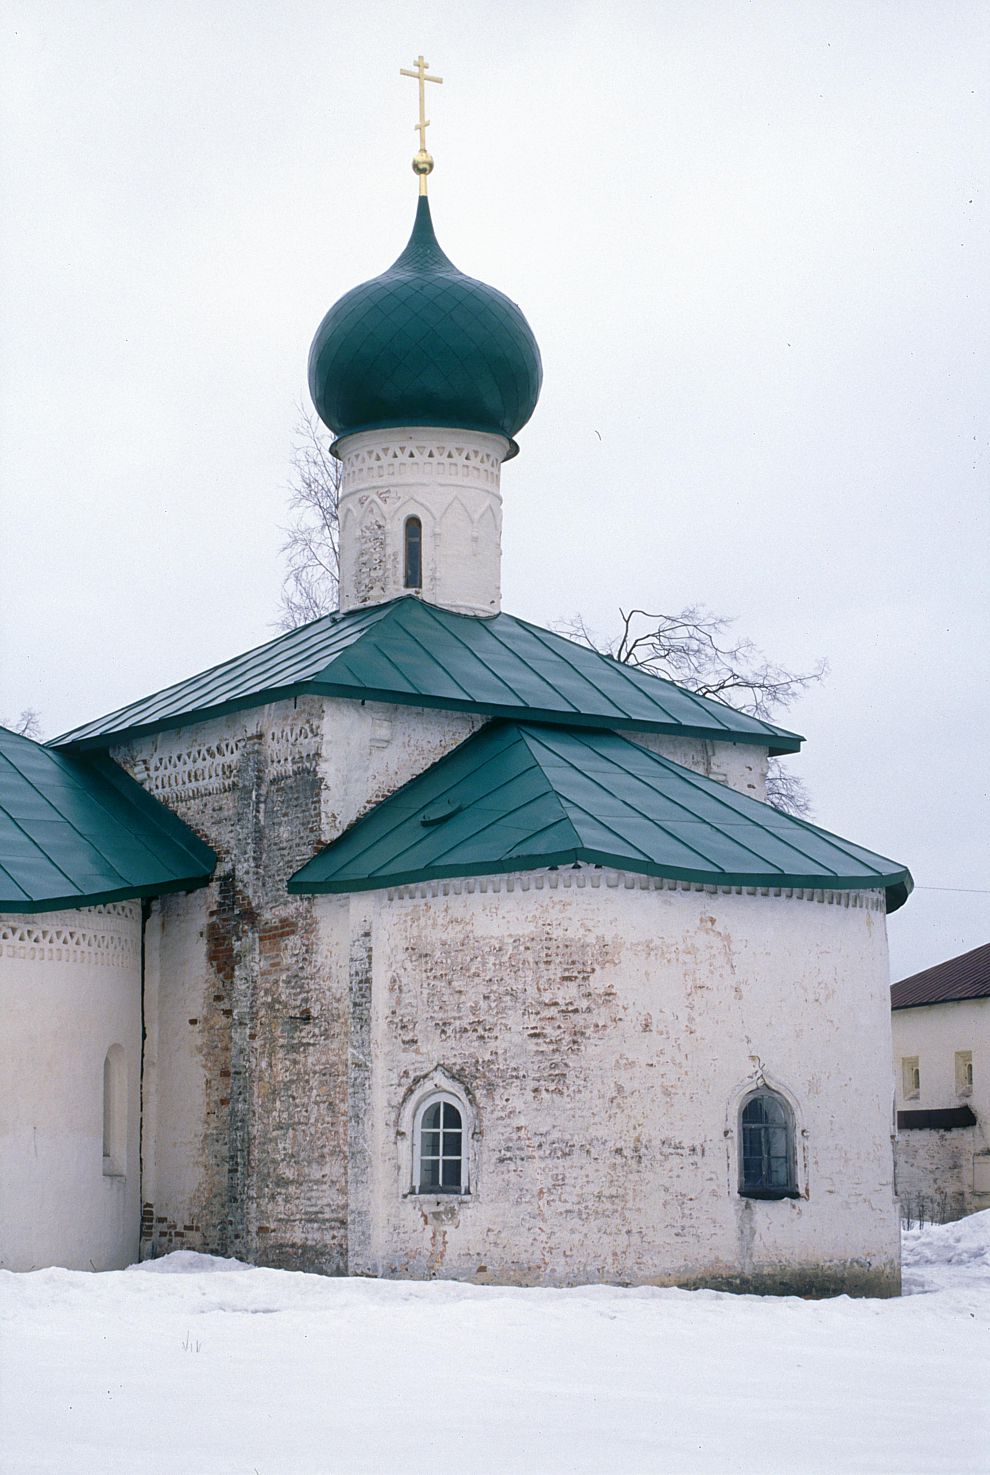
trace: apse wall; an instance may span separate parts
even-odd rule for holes
[[[139,1166],[141,1011],[140,903],[0,917],[0,1073],[4,1083],[4,1113],[0,1121],[0,1268],[21,1271],[53,1264],[80,1270],[120,1269],[137,1259],[140,1210]]]
[[[893,1191],[885,918],[881,893],[718,889],[586,868],[429,884],[351,898],[350,1272],[535,1284],[610,1282],[700,1284],[766,1292],[892,1294],[899,1288],[898,1222]],[[761,1082],[785,1096],[794,1116],[798,1195],[768,1202],[739,1195],[739,1104]],[[469,1194],[432,1197],[415,1191],[410,1123],[417,1092],[440,1082],[464,1103],[472,1162]],[[329,946],[335,907],[321,897]]]

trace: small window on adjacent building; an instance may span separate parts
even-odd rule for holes
[[[416,516],[411,516],[406,519],[404,526],[404,587],[408,589],[420,589],[422,585],[422,526],[420,518]]]
[[[973,1087],[973,1063],[971,1051],[960,1051],[955,1053],[955,1071],[956,1093],[960,1096],[971,1096]]]
[[[451,1096],[445,1094],[428,1098],[417,1114],[415,1133],[414,1183],[416,1192],[460,1194],[468,1191],[467,1161],[465,1151],[464,1116],[460,1104]]]
[[[795,1164],[793,1119],[789,1106],[781,1096],[769,1090],[760,1090],[745,1100],[740,1114],[741,1155],[740,1194],[750,1197],[777,1198],[797,1196]]]
[[[107,1052],[103,1066],[102,1123],[102,1152],[103,1174],[109,1176],[123,1176],[126,1170],[126,1142],[127,1134],[126,1111],[126,1074],[123,1048],[115,1043]]]
[[[920,1094],[920,1070],[919,1057],[903,1057],[902,1062],[902,1093],[905,1100],[918,1099]]]

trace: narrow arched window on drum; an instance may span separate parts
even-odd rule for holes
[[[404,587],[408,589],[418,589],[422,587],[422,525],[419,516],[411,516],[406,519],[404,526]]]

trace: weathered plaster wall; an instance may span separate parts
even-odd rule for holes
[[[353,1104],[350,1268],[353,1272],[537,1283],[612,1281],[698,1282],[742,1288],[892,1292],[900,1282],[897,1218],[893,1196],[889,1075],[875,1067],[890,1047],[885,919],[877,896],[715,893],[591,869],[373,893],[351,898],[351,1099]],[[473,1189],[468,1199],[429,1199],[411,1194],[411,1141],[401,1134],[411,1093],[439,1067],[461,1085],[476,1110]],[[737,1102],[762,1073],[790,1097],[798,1120],[800,1199],[773,1202],[741,1199],[737,1189]],[[330,952],[340,925],[340,902],[318,898],[321,933]]]
[[[500,470],[510,444],[501,436],[457,430],[410,428],[362,432],[339,442],[342,470],[339,504],[340,606],[342,610],[381,602],[405,593],[404,526],[408,516],[420,517],[422,527],[422,596],[433,603],[471,614],[494,614],[500,609],[501,523]]]
[[[326,844],[369,809],[452,750],[483,725],[485,718],[471,714],[372,702],[328,701],[324,708],[322,755],[320,765],[322,784],[322,832]]]
[[[907,1225],[922,1222],[950,1222],[990,1205],[990,1182],[985,1164],[990,1164],[987,1142],[979,1126],[946,1130],[918,1129],[899,1130],[895,1148],[896,1183],[902,1218]],[[974,1191],[977,1183],[985,1185],[981,1195]]]
[[[204,1248],[276,1265],[340,1270],[346,1257],[348,927],[346,918],[316,966],[312,899],[288,896],[287,877],[366,808],[467,737],[481,719],[377,704],[310,698],[286,702],[154,736],[113,754],[133,775],[191,825],[219,854],[215,879],[199,893],[162,898],[147,925],[144,1254],[159,1254],[177,1246]]]
[[[139,1209],[139,1078],[141,1041],[140,904],[128,904],[0,918],[0,1078],[3,1082],[3,1112],[0,1118],[0,1267],[19,1271],[54,1264],[74,1269],[119,1269],[137,1258]],[[103,1155],[104,1060],[114,1044],[122,1049],[119,1155],[105,1166]]]
[[[899,1131],[896,1147],[897,1187],[905,1218],[949,1220],[990,1207],[990,999],[976,999],[892,1011],[892,1041],[897,1110],[942,1109],[969,1105],[977,1119],[976,1127],[949,1130],[909,1129]],[[956,1070],[957,1052],[968,1052],[972,1055],[973,1081],[971,1092],[960,1088]],[[918,1096],[906,1094],[903,1061],[917,1058],[920,1076]]]

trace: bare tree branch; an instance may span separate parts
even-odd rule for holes
[[[338,505],[340,482],[340,463],[331,453],[329,443],[317,421],[299,408],[288,508],[294,517],[282,531],[286,536],[280,551],[286,563],[276,627],[288,631],[337,608],[339,556],[338,527]]]
[[[689,607],[677,615],[655,614],[638,609],[620,612],[624,629],[613,653],[619,660],[671,680],[702,696],[717,698],[750,715],[765,720],[790,707],[802,691],[824,679],[828,663],[821,659],[810,672],[792,672],[766,657],[750,639],[725,635],[735,623],[732,617],[719,616],[699,605]]]
[[[770,805],[784,813],[799,818],[809,818],[813,812],[810,796],[804,780],[786,769],[780,757],[771,757],[768,762],[768,769],[766,783],[766,800]]]
[[[40,715],[37,709],[31,708],[24,708],[16,720],[9,720],[5,717],[0,718],[0,726],[31,739],[40,740],[42,733]]]
[[[555,626],[561,633],[649,674],[667,679],[697,694],[719,700],[743,712],[766,721],[790,707],[804,691],[825,678],[828,663],[822,659],[808,672],[793,672],[767,658],[750,639],[731,635],[734,618],[715,614],[702,605],[694,605],[676,614],[653,613],[637,608],[619,612],[623,627],[618,638],[608,640],[591,631],[580,614]],[[770,758],[766,798],[776,809],[803,818],[811,813],[810,800],[802,780],[784,769],[779,758]]]

